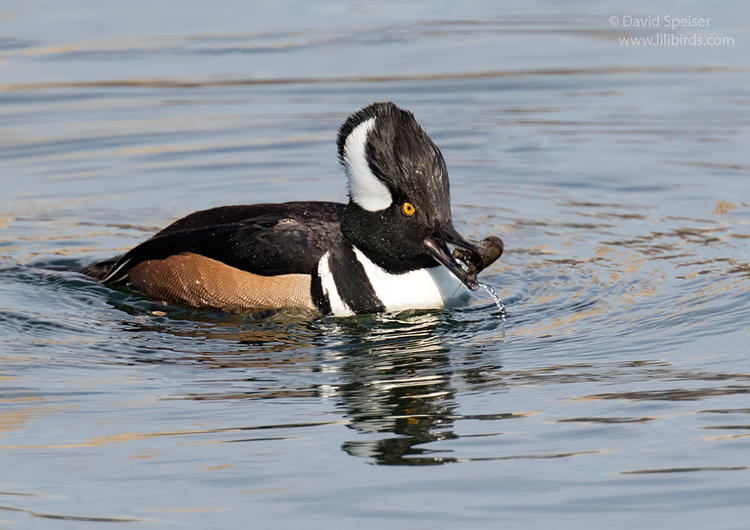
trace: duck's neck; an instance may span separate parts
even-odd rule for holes
[[[387,210],[372,212],[363,209],[355,203],[350,202],[347,206],[343,216],[341,226],[345,242],[349,247],[359,249],[368,259],[386,271],[392,274],[401,274],[416,270],[438,266],[437,262],[429,255],[420,240],[416,238],[410,238],[396,225],[389,218],[392,214]]]

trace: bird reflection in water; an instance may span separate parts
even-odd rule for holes
[[[155,318],[142,314],[129,322],[135,332],[158,331],[179,339],[199,339],[204,348],[181,352],[162,348],[152,356],[141,358],[138,362],[191,364],[212,370],[211,384],[180,398],[195,400],[321,399],[330,399],[339,407],[349,428],[358,431],[357,439],[342,443],[342,449],[350,455],[374,459],[375,463],[389,465],[435,465],[457,461],[451,450],[428,448],[424,444],[459,438],[452,428],[456,419],[454,377],[458,376],[473,385],[473,369],[456,371],[450,343],[463,339],[455,333],[457,324],[444,312],[414,312],[311,321],[284,318],[256,319],[240,315],[201,315],[179,311],[175,314]],[[469,311],[461,323],[467,341],[472,342],[474,318],[485,327],[487,323],[482,311]],[[222,377],[215,370],[233,368],[230,379]],[[301,373],[307,373],[308,384],[299,385]],[[250,371],[264,371],[262,379]],[[228,347],[226,340],[236,343],[236,347]],[[237,378],[236,368],[245,369]]]
[[[424,448],[419,445],[458,437],[452,430],[455,402],[451,379],[452,372],[448,346],[442,343],[439,326],[446,321],[437,313],[422,313],[405,316],[380,316],[378,326],[371,326],[357,336],[352,333],[352,345],[342,365],[343,377],[348,381],[340,386],[340,404],[346,409],[350,427],[360,432],[365,439],[345,442],[342,447],[348,454],[375,459],[378,464],[405,465],[430,465],[455,461],[452,457],[441,455],[441,451]]]

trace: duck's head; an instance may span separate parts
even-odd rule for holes
[[[446,267],[470,289],[477,289],[476,275],[468,273],[447,246],[456,247],[463,263],[482,262],[484,249],[464,239],[453,226],[450,204],[449,178],[445,162],[439,149],[419,125],[412,114],[390,103],[373,103],[349,117],[338,132],[338,155],[348,177],[349,202],[342,225],[345,235],[372,260],[391,272],[397,273],[434,265],[436,261]]]

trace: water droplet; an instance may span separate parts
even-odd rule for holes
[[[500,318],[505,321],[506,314],[506,310],[504,305],[501,299],[497,293],[493,286],[480,282],[478,282],[488,293],[492,298],[500,311]]]

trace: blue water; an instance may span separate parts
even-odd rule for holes
[[[255,528],[745,528],[750,497],[750,84],[748,8],[744,2],[530,3],[301,3],[87,3],[5,2],[0,13],[0,528],[78,528],[118,522],[120,527]],[[308,321],[282,315],[225,314],[164,305],[48,266],[78,266],[121,253],[188,212],[217,205],[292,200],[346,200],[344,179],[336,159],[335,132],[349,113],[383,99],[410,109],[442,150],[451,175],[454,218],[460,231],[475,239],[496,234],[505,241],[505,254],[479,278],[497,289],[507,314],[481,289],[466,307],[442,311]],[[618,38],[652,36],[663,30],[622,27],[624,15],[710,17],[700,35],[734,39],[722,47],[622,45]]]

